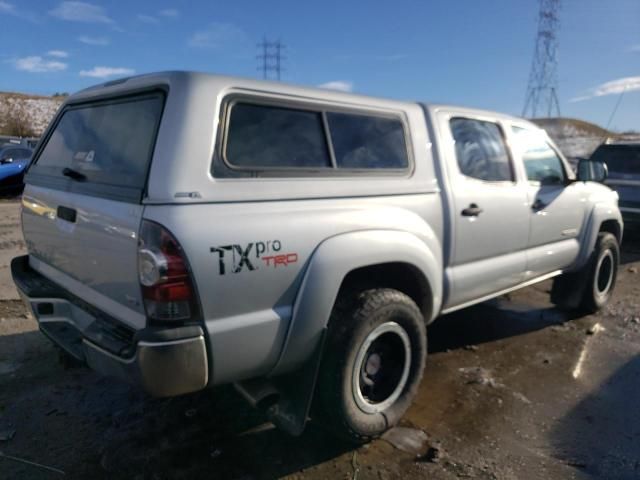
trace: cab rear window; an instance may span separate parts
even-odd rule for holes
[[[65,181],[81,184],[85,190],[92,185],[104,185],[141,191],[144,187],[164,103],[164,96],[161,92],[117,100],[98,102],[69,108],[63,112],[30,172],[39,177],[56,177]]]

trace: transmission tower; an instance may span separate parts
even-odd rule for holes
[[[282,61],[286,58],[281,54],[286,47],[280,40],[270,41],[265,37],[264,37],[262,42],[257,45],[260,53],[256,56],[260,63],[257,69],[262,71],[264,80],[270,78],[270,74],[273,73],[279,82],[281,78],[281,73],[284,69],[282,67]]]
[[[557,72],[558,62],[557,58],[560,0],[539,0],[540,8],[539,12],[537,36],[534,54],[522,116],[536,117],[540,114],[550,118],[554,112],[560,117],[560,110],[557,92]]]

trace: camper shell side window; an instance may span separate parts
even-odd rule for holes
[[[409,175],[413,164],[406,121],[401,113],[308,104],[303,102],[258,98],[243,95],[230,98],[222,106],[218,146],[211,173],[216,177],[262,177],[358,175]]]

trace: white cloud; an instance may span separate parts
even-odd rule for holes
[[[50,15],[63,20],[90,23],[99,23],[112,24],[113,20],[107,15],[103,7],[85,2],[77,1],[63,1],[55,8],[49,12]]]
[[[0,1],[0,13],[13,14],[17,13],[16,12],[14,5],[4,1]]]
[[[179,11],[175,9],[164,9],[158,12],[158,15],[165,17],[172,18],[178,17],[179,15]]]
[[[98,37],[84,36],[85,35],[78,37],[78,41],[85,44],[95,46],[106,46],[110,44],[110,42],[109,38],[105,37]]]
[[[27,20],[31,22],[36,23],[39,21],[38,16],[31,12],[19,10],[11,3],[3,0],[0,0],[0,14],[4,14],[11,15],[15,17]]]
[[[228,46],[245,46],[248,42],[248,37],[244,31],[238,27],[232,24],[214,22],[210,24],[208,28],[197,32],[192,35],[187,44],[192,47],[217,49]]]
[[[129,76],[135,73],[135,70],[129,68],[119,67],[115,67],[97,66],[89,70],[83,70],[79,72],[79,75],[84,77],[103,78],[107,78],[113,76]]]
[[[640,90],[640,76],[634,77],[627,77],[609,81],[592,88],[585,94],[574,98],[569,101],[573,102],[582,101],[602,96],[620,94],[625,91],[635,91]]]
[[[67,58],[69,57],[69,53],[65,51],[59,50],[51,50],[47,52],[47,56],[59,58]]]
[[[349,81],[339,80],[335,80],[318,85],[319,88],[334,90],[345,92],[351,92],[353,89],[353,83]]]
[[[41,56],[29,56],[27,57],[20,58],[14,61],[14,67],[18,70],[34,73],[56,72],[65,70],[67,68],[67,64],[59,61],[43,59]]]
[[[156,24],[160,23],[159,22],[157,18],[150,15],[142,14],[138,14],[137,16],[138,20],[139,20],[145,23]]]

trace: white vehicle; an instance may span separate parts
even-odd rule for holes
[[[398,422],[410,404],[423,374],[427,352],[426,329],[438,316],[555,276],[554,299],[592,312],[608,301],[615,282],[623,227],[615,193],[601,185],[576,179],[564,158],[542,130],[524,120],[492,112],[381,99],[289,85],[193,73],[168,72],[123,79],[84,90],[68,98],[39,145],[26,178],[22,217],[28,255],[14,259],[11,270],[18,287],[46,335],[70,354],[100,372],[136,382],[153,395],[177,395],[231,382],[254,404],[267,409],[276,424],[294,434],[301,433],[308,418],[319,418],[341,435],[356,441],[370,440]]]

